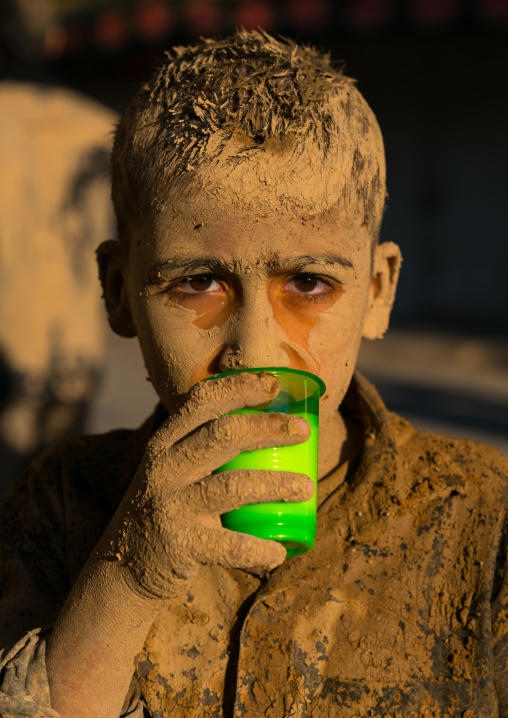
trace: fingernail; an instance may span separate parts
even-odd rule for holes
[[[277,544],[277,546],[275,549],[273,559],[270,563],[268,567],[272,569],[275,568],[283,563],[287,556],[287,552],[282,544]]]
[[[269,393],[273,393],[278,386],[278,380],[274,376],[267,373],[267,372],[263,371],[258,375],[260,383],[263,389]]]
[[[296,417],[291,417],[288,421],[287,426],[288,432],[293,435],[302,436],[306,435],[308,430],[308,424],[306,420],[302,418]]]
[[[305,494],[309,493],[312,498],[313,493],[314,495],[315,486],[314,482],[310,479],[305,483]]]

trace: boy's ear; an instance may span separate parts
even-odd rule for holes
[[[136,336],[136,329],[133,322],[128,302],[124,275],[125,261],[120,244],[114,240],[107,240],[100,245],[96,251],[97,260],[99,271],[99,277],[102,287],[109,323],[114,332],[120,336],[130,338]]]
[[[395,296],[402,259],[399,247],[392,242],[385,242],[376,247],[374,256],[372,280],[369,295],[369,301],[365,317],[363,329],[363,338],[371,340],[381,338],[388,329],[390,316]]]

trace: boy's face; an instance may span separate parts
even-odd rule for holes
[[[350,382],[367,317],[372,335],[377,313],[386,325],[395,287],[386,289],[387,282],[396,283],[385,252],[375,260],[375,280],[372,276],[371,237],[359,220],[353,221],[329,213],[307,218],[286,213],[227,208],[211,198],[168,204],[146,228],[132,235],[128,260],[117,259],[112,264],[120,269],[123,285],[115,319],[110,316],[113,328],[125,335],[137,333],[149,376],[164,405],[171,410],[176,400],[196,382],[214,374],[233,369],[269,366],[283,366],[312,372],[323,379],[328,389],[320,401],[323,418],[338,409]]]

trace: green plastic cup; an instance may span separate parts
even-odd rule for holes
[[[240,370],[257,373],[265,371],[275,376],[280,384],[280,392],[275,398],[261,405],[230,412],[232,414],[252,414],[272,412],[281,412],[306,419],[311,427],[311,435],[306,442],[289,446],[279,446],[240,453],[236,458],[216,469],[213,474],[235,469],[258,469],[294,472],[308,475],[317,487],[319,422],[319,398],[324,394],[326,387],[320,378],[308,372],[275,366]],[[222,524],[225,528],[259,537],[278,541],[286,547],[288,557],[296,556],[314,548],[316,528],[316,489],[311,500],[300,502],[273,502],[248,505],[221,515]],[[238,370],[214,375],[209,380],[238,373]]]

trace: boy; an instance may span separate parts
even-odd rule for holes
[[[203,40],[195,47],[179,48],[134,100],[119,124],[113,154],[113,194],[120,240],[99,247],[99,264],[110,325],[121,336],[137,336],[161,405],[137,432],[120,431],[67,443],[41,457],[4,504],[4,590],[2,608],[6,649],[2,675],[2,715],[128,716],[508,716],[508,662],[505,522],[507,463],[500,454],[484,446],[422,433],[386,410],[373,387],[353,370],[361,338],[380,338],[387,327],[401,260],[397,246],[377,243],[385,192],[382,139],[374,116],[352,82],[315,51],[259,33],[241,31],[223,41]],[[328,386],[321,402],[317,538],[313,551],[287,561],[280,545],[221,529],[219,515],[251,502],[307,500],[314,489],[305,475],[255,471],[212,475],[212,471],[243,450],[306,441],[308,426],[282,414],[223,416],[232,410],[261,403],[278,392],[277,382],[267,374],[238,374],[198,384],[204,378],[229,369],[280,365],[316,372]]]

